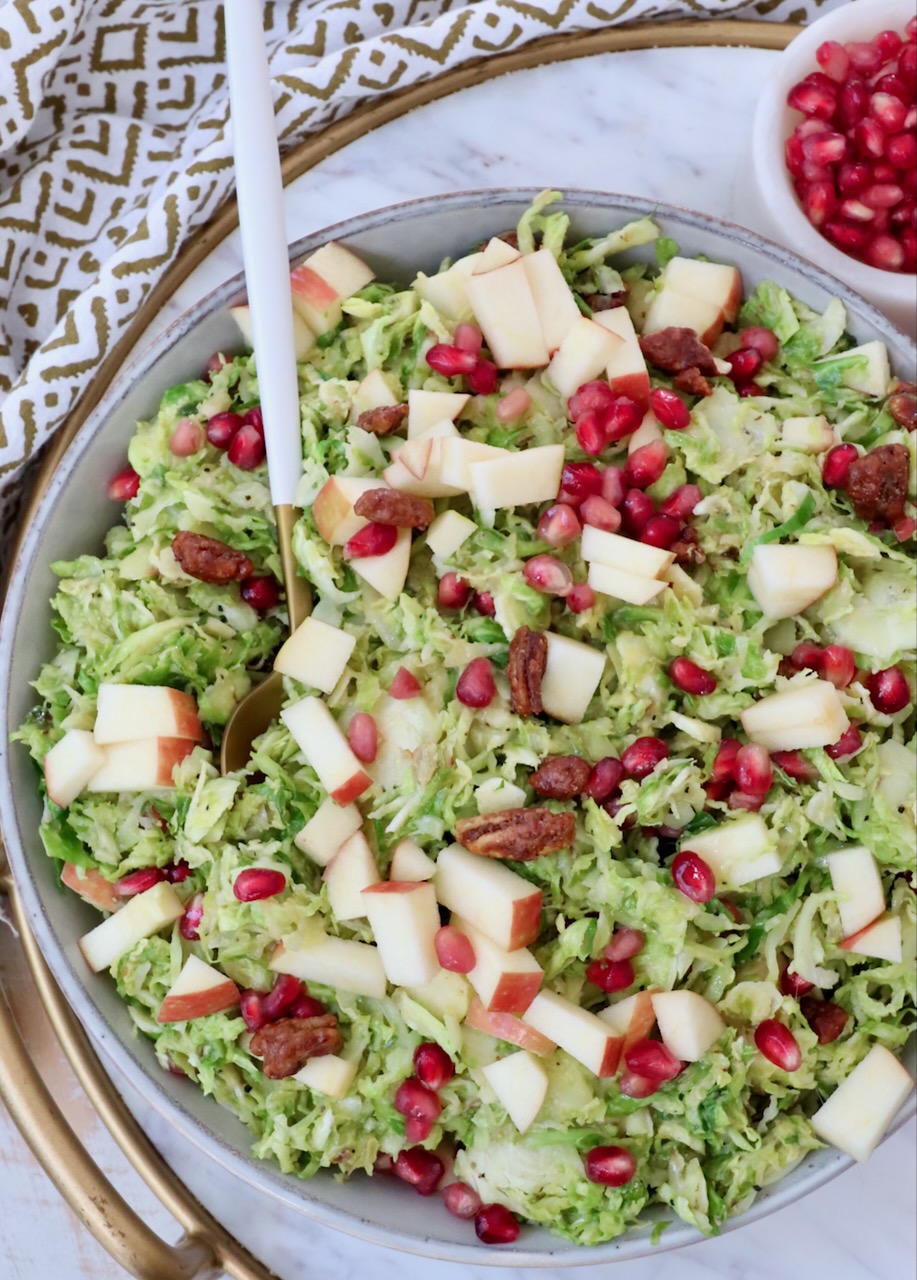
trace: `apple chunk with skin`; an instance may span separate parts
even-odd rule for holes
[[[829,745],[838,741],[850,725],[837,689],[830,682],[816,679],[796,684],[782,691],[759,700],[743,711],[739,717],[749,739],[771,751],[802,749]]]
[[[63,809],[67,808],[105,763],[104,751],[96,742],[91,731],[71,729],[46,753],[43,763],[44,776],[48,796],[53,803]]]
[[[544,1103],[548,1088],[548,1076],[543,1066],[525,1050],[521,1050],[482,1068],[482,1073],[515,1126],[521,1134],[527,1132],[537,1117]]]
[[[614,1075],[617,1069],[621,1052],[622,1038],[613,1032],[611,1028],[596,1015],[581,1008],[553,991],[541,991],[523,1015],[523,1021],[554,1041],[563,1049],[599,1078],[606,1078]]]
[[[436,865],[415,841],[405,838],[394,848],[390,869],[389,878],[395,881],[423,881],[431,879],[435,875]]]
[[[474,996],[469,1005],[465,1019],[465,1023],[474,1029],[500,1040],[544,1057],[550,1056],[557,1047],[554,1042],[533,1028],[528,1026],[516,1015],[509,1013],[499,1013],[487,1010],[479,998]]]
[[[441,925],[434,887],[428,882],[389,882],[373,885],[362,892],[365,908],[388,980],[396,986],[422,986],[432,981],[440,968],[433,941]]]
[[[376,275],[369,266],[345,247],[332,241],[312,253],[303,263],[292,270],[290,277],[294,309],[317,334],[325,333],[336,325],[341,317],[341,302],[352,296],[374,279]]]
[[[874,922],[885,910],[885,899],[879,870],[874,857],[870,850],[860,844],[833,851],[826,856],[826,862],[836,896],[836,902],[844,934],[849,937],[858,933]]]
[[[844,939],[840,944],[841,948],[854,954],[884,960],[893,963],[900,963],[903,956],[902,924],[900,917],[891,913],[884,913],[870,925],[851,936]]]
[[[748,586],[767,619],[777,620],[800,614],[834,587],[838,575],[836,550],[829,546],[811,546],[796,544],[759,544],[754,549],[747,577]]]
[[[599,563],[632,575],[639,575],[650,578],[658,578],[674,563],[675,557],[674,553],[626,538],[611,532],[587,525],[583,530],[581,542],[581,555],[584,560]]]
[[[878,1145],[899,1109],[913,1088],[914,1081],[897,1058],[883,1046],[877,1043],[812,1117],[812,1128],[819,1137],[843,1151],[855,1160],[862,1161],[868,1158]]]
[[[407,436],[409,440],[420,437],[430,428],[445,420],[454,422],[471,398],[468,393],[460,393],[411,389],[408,393],[408,404],[409,408]]]
[[[606,367],[606,376],[612,390],[618,395],[626,395],[643,405],[648,401],[650,390],[649,374],[632,318],[624,306],[594,314],[594,321],[622,341],[614,349]]]
[[[543,970],[529,950],[523,947],[507,952],[461,917],[454,914],[450,922],[470,940],[475,956],[475,966],[466,976],[487,1011],[502,1013],[522,1013],[527,1009],[537,994],[544,976]]]
[[[499,862],[476,856],[459,845],[451,845],[442,850],[437,859],[434,884],[438,901],[449,910],[465,919],[505,950],[510,951],[526,946],[536,940],[540,930],[542,891]]]
[[[450,559],[464,542],[477,531],[478,525],[473,521],[450,508],[436,517],[427,529],[426,542],[433,555],[444,560]]]
[[[622,1037],[621,1055],[622,1059],[630,1047],[642,1040],[648,1038],[656,1022],[656,1017],[652,999],[653,992],[645,991],[636,993],[598,1012],[597,1016],[607,1023],[616,1035]]]
[[[395,545],[383,555],[353,558],[349,562],[354,571],[383,597],[391,601],[397,600],[403,590],[409,570],[412,542],[412,530],[408,528],[398,528]]]
[[[348,805],[372,785],[372,780],[352,751],[344,735],[323,702],[315,697],[307,697],[281,711],[281,718],[306,760],[316,772],[320,781],[333,800],[341,806]]]
[[[316,337],[312,329],[293,307],[291,307],[295,359],[299,362],[305,360],[315,345]],[[253,327],[250,308],[247,304],[230,308],[230,312],[249,348],[254,349]]]
[[[164,998],[157,1015],[157,1021],[162,1024],[190,1020],[221,1012],[238,1005],[240,998],[239,989],[233,981],[194,955],[190,955],[186,960],[181,972]]]
[[[695,852],[713,871],[718,887],[731,886],[737,887],[779,872],[782,868],[782,860],[773,837],[759,814],[748,813],[733,819],[724,819],[714,828],[686,838],[682,843],[683,850]]]
[[[318,689],[330,695],[342,676],[356,643],[355,637],[342,629],[328,624],[310,615],[292,634],[281,647],[274,660],[274,670]]]
[[[568,400],[580,386],[597,378],[612,360],[617,349],[621,344],[621,339],[590,319],[580,315],[573,323],[553,357],[545,375],[563,399]]]
[[[469,468],[471,483],[470,492],[474,505],[480,509],[494,509],[553,501],[558,493],[564,461],[564,449],[562,445],[542,445],[514,453],[504,450],[505,456],[472,462]]]
[[[591,646],[548,631],[545,635],[547,646],[547,658],[541,693],[545,713],[565,723],[578,723],[582,721],[604,673],[606,659],[604,654]]]
[[[343,1098],[347,1093],[357,1073],[358,1065],[334,1054],[329,1054],[312,1059],[291,1078],[309,1089],[333,1099]]]
[[[64,863],[61,875],[61,883],[76,893],[87,902],[96,907],[109,912],[118,911],[125,903],[126,899],[117,894],[112,883],[108,882],[96,868],[81,868],[71,863]]]
[[[468,297],[475,316],[498,368],[538,368],[548,365],[549,358],[535,302],[523,262],[519,259],[480,275],[473,275],[467,282]]]
[[[386,487],[379,480],[360,477],[332,476],[317,494],[313,503],[312,512],[318,532],[325,542],[332,546],[343,545],[370,521],[354,514],[353,507],[360,496],[371,490]]]
[[[336,921],[348,921],[365,917],[366,910],[363,890],[379,882],[380,878],[373,853],[362,831],[357,831],[339,849],[325,868],[323,879],[327,887],[330,907]]]
[[[549,353],[554,353],[561,345],[581,315],[573,294],[552,252],[548,249],[540,249],[533,253],[524,255],[522,260],[535,305],[545,344]]]
[[[721,264],[675,257],[666,266],[660,275],[657,292],[648,309],[643,332],[649,334],[672,326],[693,328],[708,346],[719,337],[725,324],[733,322],[737,317],[742,298],[742,280],[738,269]]]
[[[358,419],[362,413],[378,408],[396,406],[399,402],[384,373],[378,368],[370,371],[361,381],[355,391],[352,400],[352,413]]]
[[[163,881],[130,899],[118,910],[80,939],[79,946],[85,960],[94,973],[105,970],[136,944],[175,922],[184,913],[184,906],[170,883]]]
[[[112,744],[104,746],[105,760],[102,766],[91,778],[86,788],[90,792],[123,792],[172,789],[174,785],[172,777],[174,768],[194,749],[194,742],[186,738],[154,738],[150,739]]]
[[[329,797],[319,807],[315,814],[294,837],[294,844],[320,866],[327,866],[340,847],[362,827],[362,816],[356,805],[350,804],[342,807]]]
[[[185,738],[202,744],[206,739],[193,696],[169,687],[103,683],[98,688],[96,719],[93,732],[96,743],[102,745],[147,739]]]
[[[597,593],[635,605],[642,606],[651,602],[667,589],[666,582],[613,568],[608,565],[594,561],[589,567],[586,583]]]
[[[687,990],[654,993],[651,998],[662,1041],[674,1056],[685,1062],[699,1061],[725,1030],[725,1023],[713,1005],[701,995]]]
[[[375,946],[354,940],[333,937],[319,931],[303,945],[293,948],[281,943],[275,948],[268,966],[272,971],[291,975],[305,982],[315,982],[354,994],[378,998],[384,996],[386,991],[386,978],[379,952]]]

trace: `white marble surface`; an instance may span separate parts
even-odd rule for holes
[[[610,55],[518,73],[437,103],[360,140],[301,179],[287,195],[290,239],[345,217],[409,197],[459,189],[516,185],[598,188],[670,201],[730,218],[738,157],[747,140],[753,104],[776,56],[767,52],[707,49]],[[868,1165],[856,1168],[799,1203],[761,1222],[679,1252],[628,1264],[628,1280],[689,1280],[706,1275],[738,1280],[896,1280],[913,1273],[915,1218],[914,1124],[888,1141]],[[318,1275],[357,1280],[371,1268],[375,1280],[476,1280],[489,1270],[426,1262],[369,1247],[295,1218],[240,1187],[166,1132],[158,1119],[144,1112],[144,1125],[195,1191],[284,1280],[311,1280]],[[119,1280],[125,1274],[89,1239],[43,1178],[6,1116],[0,1115],[0,1275],[6,1280]],[[156,1229],[173,1239],[177,1230],[90,1115],[30,999],[13,939],[0,929],[0,981],[16,997],[29,1042],[76,1126],[111,1177]],[[239,269],[239,250],[234,236],[197,269],[157,318],[146,337],[150,339],[189,304]],[[595,1280],[608,1269],[587,1265],[576,1274]],[[544,1273],[512,1271],[515,1280]]]

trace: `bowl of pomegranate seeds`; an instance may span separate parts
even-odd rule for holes
[[[746,173],[737,192],[737,202],[746,222],[807,257],[849,284],[912,336],[917,330],[917,29],[912,0],[855,0],[828,14],[803,31],[782,54],[758,104]]]

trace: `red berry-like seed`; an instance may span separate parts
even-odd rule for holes
[[[468,323],[462,323],[457,326],[453,336],[453,345],[462,351],[469,352],[476,356],[480,353],[483,343],[483,333],[476,324]]]
[[[433,1152],[420,1147],[411,1147],[401,1152],[395,1160],[393,1171],[396,1176],[413,1187],[420,1195],[429,1196],[433,1194],[443,1177],[445,1170],[442,1160]]]
[[[195,941],[199,939],[199,932],[203,917],[203,894],[198,893],[189,901],[179,922],[179,930],[183,938],[190,941]]]
[[[489,659],[483,657],[472,660],[464,670],[459,678],[456,688],[456,696],[463,705],[473,708],[484,708],[491,703],[496,693],[496,687],[494,679],[492,665]]]
[[[438,581],[438,603],[441,608],[452,610],[458,610],[464,608],[472,596],[473,588],[453,571],[448,571]]]
[[[735,762],[739,751],[742,745],[740,741],[734,738],[723,738],[720,744],[712,768],[711,778],[715,782],[727,781],[732,784],[735,780]]]
[[[641,780],[653,772],[656,766],[669,757],[669,749],[665,742],[655,737],[645,736],[637,739],[622,753],[621,762],[627,777]]]
[[[661,1042],[644,1039],[627,1049],[624,1056],[627,1069],[639,1076],[661,1083],[675,1078],[682,1071],[682,1063]]]
[[[587,413],[604,413],[613,403],[615,396],[608,383],[596,380],[581,385],[568,401],[568,412],[571,419],[575,424]]]
[[[682,430],[689,426],[691,418],[690,412],[681,397],[674,391],[663,388],[657,388],[650,393],[649,401],[651,409],[659,423],[663,428],[671,430]]]
[[[208,420],[206,431],[208,442],[218,449],[225,450],[243,424],[242,415],[232,412],[222,412],[216,414]]]
[[[773,784],[773,771],[769,755],[766,749],[758,744],[750,743],[741,746],[735,757],[734,774],[737,785],[741,791],[757,797],[765,797]]]
[[[602,418],[607,443],[614,443],[632,434],[638,429],[644,419],[644,408],[626,394],[615,397],[611,404],[603,413]]]
[[[621,509],[622,513],[622,526],[625,533],[629,536],[637,538],[655,512],[655,505],[651,497],[638,488],[627,489]]]
[[[603,496],[591,495],[585,499],[580,509],[580,516],[584,525],[589,525],[606,531],[615,532],[620,528],[622,521],[621,513],[614,505],[606,500]]]
[[[566,503],[555,503],[542,514],[538,522],[537,531],[539,538],[555,548],[563,547],[574,541],[582,533],[582,525],[575,509]]]
[[[285,1015],[304,994],[301,981],[291,975],[277,974],[271,991],[262,997],[261,1003],[263,1012],[268,1021],[272,1021]]]
[[[253,1034],[263,1028],[270,1020],[264,1012],[262,995],[255,991],[249,990],[242,993],[240,1000],[240,1014],[249,1032]]]
[[[798,781],[815,781],[820,777],[819,770],[798,751],[781,751],[772,753],[771,760],[788,776]]]
[[[371,763],[375,761],[378,750],[378,731],[375,719],[371,714],[363,712],[357,712],[350,721],[347,728],[347,736],[350,747],[357,759],[364,763]]]
[[[874,708],[882,714],[893,715],[907,707],[911,701],[911,692],[906,678],[899,666],[894,666],[871,673],[865,682]]]
[[[373,558],[381,556],[392,550],[397,540],[398,530],[395,526],[374,522],[370,522],[356,533],[344,544],[343,555],[345,560],[360,558]]]
[[[614,961],[603,958],[591,962],[587,967],[586,979],[606,993],[611,994],[625,989],[633,984],[635,977],[633,966],[630,959],[623,959]]]
[[[561,479],[561,488],[557,500],[578,508],[589,495],[602,493],[603,485],[603,474],[591,463],[573,462],[564,464]]]
[[[831,448],[826,455],[822,467],[822,480],[825,487],[843,489],[846,485],[851,465],[860,456],[857,448],[851,444],[843,444]]]
[[[482,616],[491,617],[495,617],[496,613],[496,607],[493,595],[489,592],[478,592],[474,594],[472,602],[474,609]]]
[[[468,375],[468,386],[473,393],[479,395],[490,395],[497,391],[499,376],[496,365],[491,361],[484,359],[479,359]]]
[[[658,514],[650,517],[640,532],[639,539],[642,543],[666,550],[672,547],[678,540],[681,533],[681,525],[677,519],[667,514]]]
[[[309,995],[302,995],[289,1007],[288,1017],[303,1019],[321,1016],[328,1012],[327,1007],[320,1001]]]
[[[500,1204],[488,1204],[481,1207],[475,1217],[475,1228],[477,1236],[483,1243],[496,1245],[513,1243],[518,1237],[520,1232],[519,1223],[510,1210]]]
[[[421,687],[418,681],[403,665],[398,671],[388,690],[390,696],[397,700],[409,700],[421,695]]]
[[[287,879],[284,873],[276,869],[256,867],[245,869],[236,876],[233,886],[233,893],[237,900],[244,902],[263,900],[277,895],[286,888]]]
[[[778,983],[778,987],[781,993],[798,999],[814,989],[814,984],[790,969],[788,963],[781,968]]]
[[[843,1007],[835,1003],[810,996],[804,996],[800,1000],[800,1009],[804,1017],[815,1034],[820,1045],[832,1044],[843,1032],[849,1019],[849,1014]]]
[[[108,486],[108,496],[111,500],[125,502],[135,497],[139,491],[140,483],[140,476],[132,467],[128,466],[112,478]]]
[[[797,1070],[802,1065],[802,1054],[797,1041],[790,1030],[786,1026],[775,1019],[766,1019],[756,1028],[754,1037],[756,1046],[763,1056],[780,1069],[790,1072]]]
[[[843,689],[849,686],[856,674],[856,662],[854,653],[847,647],[839,645],[829,645],[821,651],[820,662],[820,671],[823,678],[828,680],[839,689]]]
[[[465,974],[471,972],[477,962],[473,946],[469,938],[452,925],[445,925],[438,930],[434,938],[434,946],[440,966],[447,971]]]
[[[450,1184],[443,1189],[441,1193],[447,1212],[460,1219],[467,1220],[474,1218],[479,1211],[482,1203],[479,1194],[465,1183],[457,1182]]]
[[[145,892],[160,882],[166,880],[166,871],[159,867],[145,867],[121,877],[113,886],[115,894],[120,897],[132,897]]]
[[[545,554],[534,557],[524,564],[523,573],[526,582],[535,589],[545,594],[564,597],[569,594],[573,586],[572,572],[568,566],[554,557]]]
[[[622,469],[611,464],[603,470],[601,478],[601,497],[615,507],[620,507],[624,499],[626,488],[624,481],[624,473]]]
[[[643,931],[625,926],[621,926],[616,929],[603,954],[607,960],[615,962],[629,960],[641,952],[645,943],[645,936]]]
[[[838,740],[825,748],[827,754],[833,759],[844,759],[852,756],[861,750],[863,745],[862,735],[858,725],[851,723]]]
[[[673,860],[671,868],[675,887],[688,898],[697,903],[707,903],[716,893],[716,883],[714,873],[706,862],[697,854],[688,849],[678,853]]]
[[[244,580],[240,585],[240,596],[251,607],[262,613],[274,608],[279,604],[281,592],[279,583],[271,575],[257,575]]]
[[[594,764],[583,792],[584,796],[588,796],[600,803],[606,800],[618,790],[625,775],[624,767],[621,761],[614,757],[605,757]]]
[[[636,1172],[636,1160],[630,1151],[618,1146],[595,1147],[585,1156],[584,1165],[587,1178],[597,1184],[615,1187],[623,1186],[630,1182]]]
[[[660,1082],[626,1070],[619,1075],[618,1084],[620,1094],[636,1099],[644,1099],[658,1092]]]
[[[594,606],[596,597],[594,590],[586,583],[575,585],[566,597],[565,602],[568,609],[575,614],[586,612]]]
[[[265,443],[263,437],[254,426],[247,424],[239,428],[228,445],[227,456],[230,463],[242,470],[251,471],[257,468],[265,461]]]
[[[660,505],[660,514],[670,516],[679,521],[687,520],[693,513],[698,504],[702,501],[703,495],[699,487],[694,484],[685,484],[674,490]]]
[[[414,1117],[435,1123],[442,1111],[442,1105],[436,1094],[415,1077],[411,1077],[401,1083],[396,1091],[393,1105],[398,1112],[406,1117]]]
[[[444,1087],[454,1076],[455,1068],[453,1061],[442,1047],[435,1043],[427,1042],[418,1046],[413,1055],[413,1063],[417,1077],[426,1088],[437,1091]]]
[[[710,673],[686,657],[677,657],[671,662],[668,669],[669,676],[679,689],[694,696],[705,696],[713,693],[717,686],[717,681]]]
[[[575,429],[576,439],[582,451],[591,456],[598,456],[608,443],[603,420],[596,411],[588,411],[577,421]]]
[[[430,368],[448,378],[470,374],[478,362],[477,354],[449,344],[440,343],[433,346],[426,354],[426,361]]]
[[[625,469],[625,482],[628,486],[643,490],[654,484],[662,475],[668,462],[668,449],[664,441],[657,440],[639,447],[629,456]]]

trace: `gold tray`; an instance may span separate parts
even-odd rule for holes
[[[30,1059],[6,1000],[0,998],[0,1097],[42,1168],[95,1238],[122,1267],[139,1280],[212,1280],[224,1273],[236,1280],[273,1280],[272,1274],[247,1251],[195,1199],[147,1139],[121,1099],[76,1018],[62,996],[30,930],[15,884],[0,855],[0,893],[5,894],[35,985],[54,1032],[90,1103],[134,1168],[185,1231],[181,1241],[171,1246],[154,1233],[112,1186],[77,1139]],[[659,47],[717,46],[782,50],[801,29],[794,24],[751,21],[688,21],[644,24],[541,39],[518,51],[477,60],[360,108],[293,148],[283,157],[283,182],[288,184],[354,140],[420,106],[506,73],[586,56]],[[236,202],[230,199],[188,242],[184,250],[155,287],[48,449],[20,523],[24,530],[63,453],[159,309],[185,279],[239,223]]]

